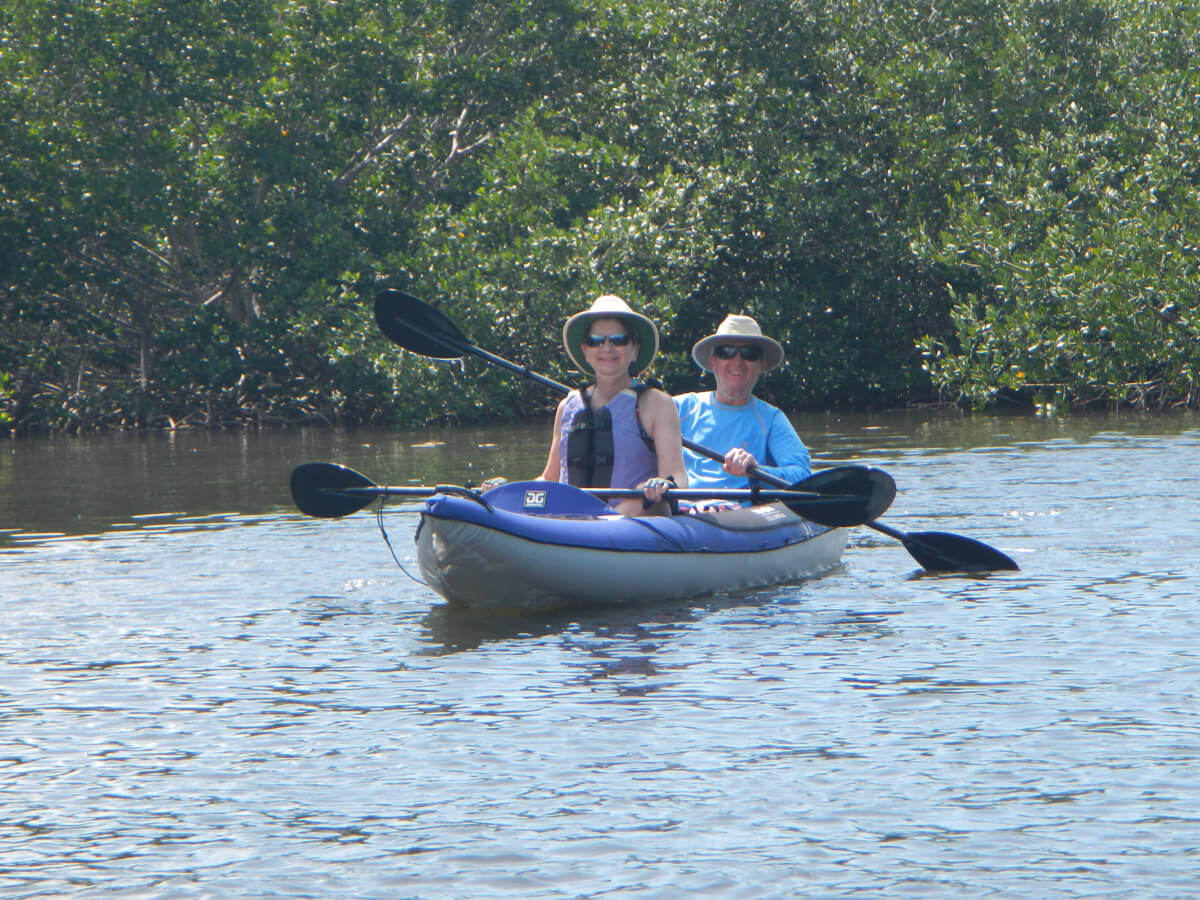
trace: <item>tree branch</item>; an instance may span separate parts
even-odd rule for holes
[[[334,184],[339,187],[345,187],[364,169],[375,162],[395,141],[414,116],[411,112],[406,114],[401,122],[388,130],[380,140],[368,150],[364,152],[344,170],[334,178]]]

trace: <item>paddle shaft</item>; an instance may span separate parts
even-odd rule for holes
[[[393,487],[377,485],[365,476],[343,465],[324,462],[311,462],[296,466],[289,481],[293,498],[302,512],[320,518],[340,518],[364,508],[376,498],[399,497],[423,498],[438,494],[450,494],[469,497],[486,504],[478,490],[454,485],[424,486],[405,485]],[[796,513],[814,522],[832,527],[857,525],[876,517],[879,506],[855,491],[852,485],[844,491],[795,489],[762,491],[755,489],[727,489],[721,490],[674,488],[668,491],[674,498],[692,500],[725,499],[750,503],[779,501]],[[644,498],[644,492],[636,488],[574,488],[579,492],[589,495],[597,502],[603,497]],[[525,488],[527,497],[549,482],[512,482],[507,488]]]
[[[823,504],[833,502],[860,503],[861,499],[855,496],[842,497],[805,491],[778,490],[758,491],[750,489],[694,489],[670,488],[665,495],[682,500],[718,500],[749,501],[753,500],[795,502],[818,501]],[[466,487],[450,485],[428,486],[403,486],[373,485],[369,486],[317,488],[322,491],[345,495],[368,497],[401,497],[424,498],[440,493],[477,493]],[[585,493],[602,498],[643,498],[645,493],[639,488],[577,488]]]

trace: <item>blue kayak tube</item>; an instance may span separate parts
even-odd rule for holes
[[[416,537],[418,565],[428,584],[451,605],[484,610],[534,610],[574,606],[624,605],[734,591],[818,576],[839,565],[847,540],[847,530],[810,523],[778,503],[704,513],[651,517],[628,517],[616,513],[599,498],[555,481],[510,482],[479,496],[439,493],[425,501]]]

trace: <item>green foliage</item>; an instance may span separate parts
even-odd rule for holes
[[[1119,4],[1102,9],[1085,4],[1034,5],[1014,33],[1026,36],[1016,49],[1028,60],[1026,95],[1035,95],[1045,112],[1024,119],[1014,141],[987,166],[962,174],[947,195],[950,202],[943,228],[919,241],[920,252],[939,263],[957,294],[953,334],[930,334],[921,343],[928,370],[942,389],[973,405],[1001,402],[1064,408],[1097,404],[1151,408],[1198,404],[1196,375],[1200,354],[1194,299],[1200,218],[1195,188],[1200,181],[1197,156],[1200,122],[1193,102],[1200,85],[1190,60],[1195,48],[1196,14],[1189,9],[1143,4]],[[1033,82],[1029,70],[1056,75]]]
[[[443,307],[480,345],[565,381],[574,379],[560,346],[562,321],[601,292],[618,293],[659,321],[664,341],[656,371],[674,391],[701,385],[689,347],[731,310],[751,313],[788,347],[788,364],[761,384],[765,397],[792,408],[947,400],[967,404],[1199,406],[1195,292],[1200,159],[1195,10],[1161,2],[943,2],[560,0],[436,4],[251,0],[156,5],[143,0],[13,0],[0,9],[0,110],[7,124],[0,178],[0,419],[17,431],[306,421],[403,423],[539,416],[554,406],[544,390],[477,362],[442,364],[400,353],[376,332],[368,302],[383,283],[405,288]]]

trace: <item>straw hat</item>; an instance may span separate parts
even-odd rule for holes
[[[563,326],[563,340],[565,349],[572,362],[581,370],[590,375],[596,374],[582,354],[582,343],[593,320],[604,318],[618,319],[626,324],[638,346],[638,354],[629,367],[631,375],[638,375],[647,368],[657,353],[659,345],[658,329],[650,319],[632,310],[624,300],[614,295],[602,295],[595,300],[589,309],[571,316]]]
[[[697,342],[692,348],[692,356],[697,365],[706,371],[710,371],[709,358],[717,345],[724,343],[750,344],[762,346],[764,371],[769,371],[781,364],[784,358],[784,352],[780,343],[762,334],[760,327],[753,317],[741,315],[728,315],[719,326],[715,334],[709,335]]]

